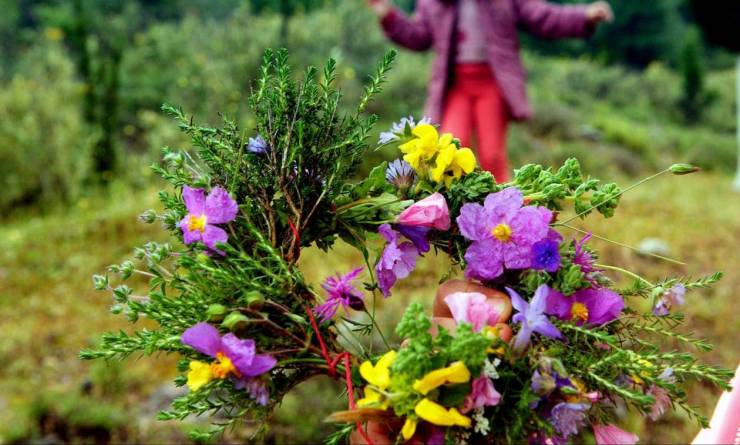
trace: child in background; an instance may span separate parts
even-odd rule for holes
[[[555,5],[542,0],[417,0],[415,12],[410,18],[392,5],[389,0],[367,0],[373,10],[379,17],[383,30],[392,41],[413,51],[425,51],[431,48],[436,54],[429,83],[425,114],[441,125],[443,131],[452,133],[461,140],[462,146],[471,146],[474,129],[479,162],[482,168],[493,173],[498,182],[508,181],[510,177],[506,149],[506,132],[509,119],[523,120],[532,116],[525,92],[525,74],[519,54],[518,26],[537,36],[547,38],[588,37],[599,23],[612,20],[613,14],[608,3],[600,1],[586,5]]]

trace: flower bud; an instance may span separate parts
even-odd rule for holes
[[[93,277],[93,281],[95,290],[101,291],[107,289],[108,285],[108,280],[107,276],[101,275],[94,275]]]
[[[243,300],[248,308],[252,309],[257,310],[261,309],[265,301],[264,296],[258,291],[251,291],[246,293]]]
[[[669,169],[670,172],[675,175],[683,175],[690,174],[696,172],[700,170],[700,168],[691,164],[683,163],[678,163],[670,166]]]
[[[206,312],[209,321],[219,321],[223,319],[228,309],[223,305],[219,304],[211,304],[208,308]]]
[[[296,314],[290,313],[283,314],[294,322],[300,325],[306,325],[307,323],[305,319],[301,316]]]
[[[151,209],[146,210],[146,211],[139,215],[138,219],[142,222],[149,224],[150,224],[156,221],[157,215],[155,211]]]
[[[242,314],[238,312],[232,312],[225,317],[221,325],[231,331],[235,331],[241,329],[246,326],[249,322],[249,318]]]

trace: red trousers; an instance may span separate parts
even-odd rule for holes
[[[506,135],[508,120],[508,110],[505,101],[488,65],[484,63],[468,63],[456,65],[452,83],[446,94],[441,127],[443,132],[450,132],[461,141],[463,146],[472,147],[473,133],[475,129],[476,150],[481,168],[492,172],[497,182],[507,182],[510,178],[506,145]]]

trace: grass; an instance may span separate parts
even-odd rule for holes
[[[156,206],[154,190],[148,189],[134,193],[114,192],[110,198],[81,201],[77,206],[50,214],[5,222],[0,233],[0,318],[3,328],[0,349],[0,419],[0,443],[50,434],[49,422],[39,412],[51,412],[68,422],[86,423],[70,413],[88,410],[91,399],[104,408],[89,416],[90,422],[115,430],[111,440],[142,441],[183,441],[182,426],[171,424],[144,424],[138,420],[151,393],[174,376],[175,357],[131,358],[125,365],[85,363],[77,359],[78,350],[95,342],[100,332],[126,327],[125,319],[108,313],[109,296],[93,291],[90,276],[128,257],[134,247],[152,239],[162,241],[167,235],[156,225],[146,225],[137,221],[135,216],[148,207]],[[626,195],[616,216],[608,222],[596,217],[579,225],[599,235],[633,245],[648,237],[659,237],[671,247],[671,255],[688,263],[684,267],[656,261],[598,239],[592,244],[602,252],[601,262],[634,270],[653,280],[671,274],[697,276],[723,270],[726,277],[711,290],[690,293],[685,309],[688,328],[717,345],[714,351],[703,354],[703,360],[734,368],[740,359],[735,340],[740,323],[734,312],[736,293],[740,288],[740,252],[740,201],[730,189],[730,177],[713,174],[699,174],[686,177],[663,177]],[[284,402],[275,417],[269,442],[316,442],[331,428],[319,423],[325,415],[345,404],[339,385],[324,378],[303,385]],[[447,269],[447,260],[431,255],[420,261],[418,269],[395,288],[393,297],[378,302],[379,320],[387,335],[392,336],[392,328],[404,307],[413,300],[430,305],[439,279]],[[669,415],[654,424],[645,424],[629,412],[624,424],[639,432],[643,442],[689,442],[698,429],[681,412]],[[304,252],[301,265],[310,282],[317,283],[329,274],[361,264],[361,256],[345,245],[339,245],[329,255],[312,248]],[[712,388],[696,385],[691,390],[691,401],[709,416],[719,394]],[[243,441],[245,432],[235,432],[232,437]],[[631,301],[632,305],[645,305],[644,301]],[[626,281],[625,277],[614,275],[613,279]],[[313,407],[307,415],[305,406]]]

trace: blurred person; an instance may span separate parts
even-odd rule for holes
[[[613,20],[613,14],[608,2],[600,1],[586,5],[555,5],[542,0],[417,0],[414,14],[410,18],[391,4],[390,0],[366,0],[379,18],[383,31],[395,43],[415,51],[433,49],[436,54],[429,83],[425,113],[432,121],[440,123],[443,131],[453,133],[464,146],[471,146],[474,130],[479,160],[482,168],[493,173],[498,182],[508,181],[510,177],[506,148],[506,131],[509,120],[525,120],[533,115],[525,91],[525,74],[520,57],[517,27],[521,25],[531,34],[550,39],[591,36],[599,23]]]

